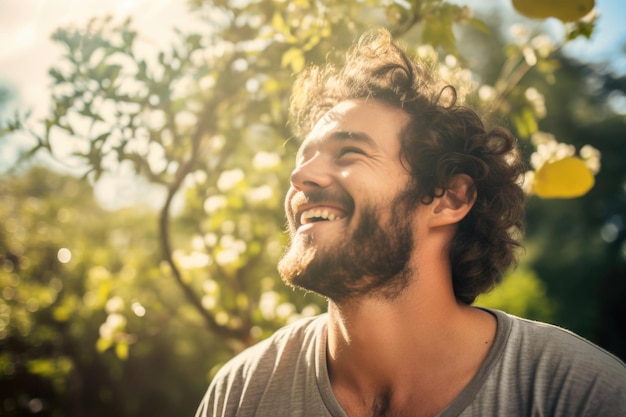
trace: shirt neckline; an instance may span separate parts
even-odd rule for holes
[[[489,376],[502,355],[511,331],[512,325],[506,314],[498,310],[476,307],[491,314],[496,318],[497,326],[493,344],[478,371],[457,397],[437,416],[439,417],[457,416],[471,404]],[[327,409],[332,416],[339,417],[347,417],[337,400],[331,387],[327,364],[327,350],[328,316],[326,312],[319,317],[323,323],[318,328],[316,336],[315,361],[316,380],[320,395]]]

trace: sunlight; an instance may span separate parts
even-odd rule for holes
[[[72,257],[71,251],[67,248],[60,248],[58,252],[57,257],[59,261],[60,262],[66,264],[64,263],[68,263],[71,261]]]
[[[3,2],[0,17],[0,38],[4,47],[0,50],[0,82],[13,87],[16,92],[15,103],[9,103],[21,112],[31,111],[34,120],[42,118],[50,108],[49,79],[48,70],[61,62],[62,50],[51,40],[51,36],[58,28],[70,26],[84,27],[91,18],[111,15],[118,22],[129,16],[133,19],[133,26],[140,34],[139,55],[149,55],[169,44],[174,34],[173,27],[191,28],[186,2],[173,0],[24,0],[17,2]],[[60,156],[70,152],[62,149],[58,149]],[[9,107],[9,114],[14,110]]]

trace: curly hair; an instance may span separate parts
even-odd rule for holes
[[[452,178],[459,174],[466,174],[473,179],[477,199],[471,210],[459,224],[449,247],[449,254],[455,298],[461,302],[471,304],[479,294],[488,291],[501,281],[503,273],[516,259],[516,253],[523,228],[524,200],[521,181],[525,168],[520,158],[515,139],[509,131],[503,128],[486,129],[483,122],[475,111],[457,104],[456,89],[440,80],[434,66],[409,57],[405,50],[392,40],[388,30],[378,29],[364,34],[356,45],[348,52],[345,64],[340,68],[330,65],[309,68],[297,78],[291,99],[290,108],[296,135],[304,137],[323,114],[340,102],[350,99],[372,98],[402,109],[410,115],[410,121],[401,134],[401,159],[411,174],[412,180],[411,190],[415,203],[430,204],[434,199],[443,195]]]

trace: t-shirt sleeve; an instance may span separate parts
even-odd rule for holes
[[[224,417],[237,415],[237,405],[234,400],[242,395],[240,391],[235,388],[240,384],[233,384],[233,379],[230,374],[222,373],[218,373],[211,383],[196,413],[195,417]]]
[[[460,400],[444,412],[441,416],[544,416],[565,417],[626,416],[626,366],[621,360],[583,338],[567,330],[551,325],[518,318],[499,311],[493,311],[498,319],[498,333],[494,350],[490,353],[488,366],[483,365],[484,373],[469,384]]]
[[[513,328],[501,362],[501,367],[494,374],[498,383],[491,386],[502,405],[515,407],[533,415],[568,416],[605,416],[626,415],[626,367],[622,361],[599,347],[576,334],[555,326],[522,319],[512,320]],[[505,385],[507,395],[503,395],[501,391]]]
[[[320,391],[316,364],[324,359],[319,358],[323,343],[322,335],[325,328],[325,316],[318,319],[304,319],[280,329],[269,338],[245,350],[225,364],[214,377],[196,413],[196,417],[219,417],[246,416],[269,417],[326,416],[330,415]]]
[[[225,417],[255,415],[255,409],[248,409],[258,403],[263,394],[264,380],[268,379],[271,373],[272,365],[275,360],[275,353],[267,340],[243,352],[228,362],[221,368],[213,379],[194,417]]]
[[[573,355],[572,363],[569,364],[569,372],[560,372],[557,366],[555,372],[560,378],[551,382],[562,386],[562,389],[557,389],[559,396],[558,403],[562,409],[567,409],[568,405],[578,405],[575,409],[568,411],[577,415],[593,417],[598,416],[626,415],[626,365],[616,357],[583,339],[575,335],[571,337],[580,340],[581,348],[577,351],[578,355]]]
[[[622,415],[626,412],[626,366],[619,359],[583,338],[575,334],[559,328],[549,328],[537,331],[542,354],[537,354],[535,361],[535,385],[544,385],[544,399],[546,409],[556,415],[597,416]]]

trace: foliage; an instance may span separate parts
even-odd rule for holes
[[[597,152],[574,157],[576,151],[553,138],[539,146],[543,128],[560,137],[572,137],[550,122],[552,113],[565,118],[548,94],[559,86],[555,75],[564,64],[557,46],[544,37],[519,27],[512,42],[504,45],[496,29],[473,16],[470,9],[440,0],[387,1],[357,0],[341,2],[316,0],[236,2],[192,0],[192,14],[206,23],[203,33],[178,32],[175,43],[155,56],[142,56],[141,39],[129,20],[119,23],[110,18],[93,19],[84,26],[61,28],[52,36],[66,51],[61,65],[51,69],[53,107],[47,120],[30,130],[37,142],[30,154],[41,151],[54,155],[67,146],[85,169],[85,177],[94,184],[104,173],[130,166],[141,177],[165,190],[158,214],[140,206],[107,213],[96,204],[87,183],[37,168],[2,181],[1,276],[3,288],[0,304],[0,378],[3,412],[17,416],[24,410],[71,415],[191,414],[212,374],[232,354],[265,337],[289,321],[324,310],[324,299],[290,290],[276,279],[275,264],[284,244],[282,202],[297,145],[289,130],[287,107],[293,76],[310,63],[339,62],[343,51],[370,25],[386,26],[415,53],[437,64],[440,71],[459,84],[467,102],[482,109],[490,123],[509,119],[537,172],[567,158],[578,158],[573,171],[559,172],[559,178],[591,176],[599,165]],[[533,268],[545,262],[540,253],[550,239],[540,232],[545,221],[531,205],[530,255],[517,273],[510,273],[500,289],[479,301],[529,317],[551,321],[564,311],[553,290],[557,279],[550,283]],[[460,47],[465,37],[494,43],[484,61],[502,63],[502,69],[471,67],[472,47]],[[592,33],[593,19],[569,23],[563,42]],[[29,124],[18,119],[4,127],[13,131]],[[575,141],[578,148],[596,140]],[[176,210],[176,198],[184,203]]]
[[[85,29],[58,29],[53,38],[65,46],[64,68],[52,68],[54,108],[42,134],[36,135],[37,148],[54,152],[54,141],[76,142],[75,157],[84,160],[88,177],[96,182],[105,170],[131,163],[137,173],[168,190],[159,218],[159,240],[164,260],[187,301],[203,319],[206,326],[235,351],[253,343],[300,311],[318,312],[321,301],[295,296],[276,283],[273,265],[283,245],[281,203],[289,169],[281,161],[290,159],[298,144],[289,139],[286,109],[291,85],[290,74],[302,70],[305,62],[322,60],[332,44],[342,50],[385,8],[359,3],[326,4],[312,12],[307,1],[284,4],[263,1],[242,6],[196,3],[196,12],[215,28],[204,35],[179,33],[179,39],[168,52],[161,52],[153,62],[138,56],[136,45],[138,37],[128,21],[116,25],[111,19],[92,19]],[[419,22],[432,26],[444,17],[446,27],[431,31],[426,36],[434,45],[451,46],[452,23],[465,19],[466,9],[433,0],[408,9],[414,25]],[[110,315],[97,346],[101,351],[113,346],[121,357],[127,356],[123,316]],[[178,220],[186,241],[178,241],[171,234],[171,206],[175,194],[184,194],[185,206]],[[364,15],[364,21],[345,26],[344,15]],[[400,33],[411,28],[403,22],[394,32]],[[271,310],[283,312],[276,318]]]
[[[548,321],[552,320],[554,312],[553,301],[548,298],[545,285],[537,275],[532,271],[521,268],[507,274],[500,285],[490,292],[479,296],[475,305],[502,310],[520,317],[543,321]]]
[[[565,61],[556,75],[560,81],[552,87],[554,93],[546,98],[546,106],[555,119],[545,119],[545,128],[568,140],[573,146],[580,148],[591,141],[602,154],[602,168],[596,177],[596,184],[585,198],[570,200],[549,200],[533,199],[529,200],[526,239],[534,250],[528,254],[532,260],[533,268],[545,282],[548,296],[554,299],[557,295],[561,300],[556,307],[554,319],[564,326],[596,341],[621,357],[626,357],[626,332],[623,326],[624,316],[623,300],[626,294],[623,278],[626,272],[626,248],[624,228],[626,201],[624,183],[626,168],[623,162],[626,148],[623,138],[626,133],[626,123],[623,115],[614,114],[606,105],[612,97],[625,92],[624,78],[606,72],[601,68],[594,68],[573,62]]]
[[[199,368],[195,362],[180,359],[185,357],[202,358],[211,351],[215,361],[230,355],[219,340],[204,336],[202,319],[186,304],[176,285],[161,266],[157,245],[156,216],[149,208],[135,207],[108,213],[99,207],[88,184],[70,176],[63,176],[42,168],[34,168],[19,176],[3,179],[0,185],[1,213],[4,220],[0,240],[0,281],[3,289],[0,301],[0,389],[3,415],[24,415],[40,411],[47,415],[59,414],[103,416],[108,415],[171,412],[187,410],[190,415],[195,407],[182,401],[181,394],[196,389],[198,397],[212,361]],[[180,388],[172,391],[173,379]]]

